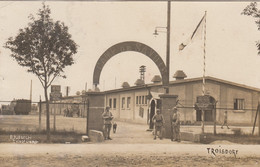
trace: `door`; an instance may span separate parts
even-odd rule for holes
[[[202,113],[202,111],[200,110],[196,110],[196,121],[202,121],[202,118],[201,120],[202,117],[201,118]]]

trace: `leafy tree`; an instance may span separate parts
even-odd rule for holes
[[[73,64],[74,61],[72,56],[77,53],[77,46],[75,42],[71,39],[71,36],[68,32],[68,27],[63,24],[65,23],[58,21],[53,21],[50,16],[51,12],[50,8],[43,3],[43,7],[39,10],[37,14],[37,18],[31,15],[29,17],[30,21],[25,29],[20,29],[18,34],[15,38],[11,37],[6,42],[4,47],[11,50],[11,55],[17,62],[21,66],[26,67],[28,72],[35,74],[38,78],[44,89],[44,93],[46,102],[46,123],[47,139],[49,142],[50,136],[50,121],[49,106],[48,89],[49,87],[56,77],[61,77],[65,78],[64,72],[64,68]]]
[[[257,3],[255,2],[250,3],[246,8],[245,8],[241,14],[249,16],[253,16],[251,17],[255,18],[256,21],[255,22],[257,26],[259,31],[260,31],[260,11],[257,7]],[[260,41],[257,41],[256,44],[258,51],[258,55],[260,55]]]

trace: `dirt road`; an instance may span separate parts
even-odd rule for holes
[[[260,166],[260,146],[256,145],[207,145],[185,144],[34,144],[36,145],[28,144],[0,144],[0,158],[1,166],[17,166],[21,167],[34,166],[44,166],[48,167],[53,166],[128,166],[207,166]],[[218,149],[220,148],[228,150],[238,150],[236,157],[233,153],[229,154],[216,153],[216,155],[212,154],[211,149]],[[209,147],[211,151],[207,151]]]
[[[87,166],[94,167],[117,166],[115,167],[132,166],[136,167],[142,166],[146,167],[155,166],[169,167],[176,166],[197,166],[202,167],[207,166],[211,167],[215,166],[219,167],[223,166],[227,167],[232,166],[260,166],[260,145],[239,145],[225,141],[218,141],[211,145],[195,144],[183,141],[181,143],[173,142],[169,139],[159,140],[153,140],[152,132],[146,131],[147,127],[146,125],[133,124],[122,122],[118,122],[118,128],[116,133],[111,135],[114,140],[106,140],[105,142],[98,144],[89,143],[71,144],[22,144],[6,143],[0,144],[0,167],[39,167],[56,167]],[[63,125],[68,127],[73,125],[63,121],[65,120],[72,120],[74,129],[84,131],[85,125],[83,129],[84,120],[79,118],[65,118],[61,117],[58,119],[61,123],[58,125]],[[28,128],[36,126],[35,122],[27,120],[29,124],[25,124],[26,119],[16,120],[18,125],[26,125]],[[14,125],[12,119],[4,119],[2,124],[9,128],[9,125]],[[31,117],[25,117],[29,119]]]

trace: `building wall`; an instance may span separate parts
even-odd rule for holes
[[[126,119],[134,120],[134,109],[133,105],[134,93],[132,91],[129,91],[125,92],[121,94],[120,95],[120,103],[121,105],[119,106],[120,110],[120,117],[121,119],[125,119],[128,120]],[[130,98],[130,104],[131,105],[127,106],[127,99]],[[124,102],[123,100],[124,98]]]
[[[216,108],[217,106],[216,115],[216,120],[219,125],[223,122],[224,115],[224,111],[228,110],[228,122],[231,124],[239,124],[252,125],[254,121],[255,115],[255,109],[257,108],[258,102],[260,99],[260,93],[256,91],[249,89],[232,85],[227,84],[213,80],[206,80],[206,94],[212,96],[216,101]],[[148,91],[145,87],[141,88],[124,91],[120,91],[111,93],[107,93],[106,98],[106,102],[108,105],[109,98],[117,98],[117,107],[111,110],[116,118],[123,120],[131,121],[146,124],[148,121],[149,103],[148,101],[143,104],[135,101],[139,98],[148,95]],[[181,105],[179,110],[181,114],[181,121],[193,123],[196,122],[196,111],[193,107],[196,102],[198,96],[202,96],[202,81],[196,81],[194,82],[186,82],[175,84],[170,85],[169,89],[169,93],[178,96],[177,100],[178,99]],[[234,99],[244,99],[244,110],[234,110]],[[155,92],[164,93],[164,89],[161,85],[150,87],[150,91]],[[125,103],[127,103],[127,97],[131,98],[130,108],[122,108],[122,100],[123,96],[125,99]]]
[[[115,118],[119,118],[120,116],[120,106],[119,108],[120,104],[120,94],[116,93],[113,93],[105,95],[105,106],[110,106],[110,110]],[[115,103],[117,104],[114,104],[114,99],[116,101]],[[110,99],[111,101],[111,107],[110,104]]]
[[[171,85],[169,89],[169,93],[171,94],[178,95],[178,98],[177,98],[182,105],[187,106],[186,104],[189,100],[186,98],[190,95],[187,95],[187,91],[186,89],[187,85],[183,84],[179,84],[181,85],[174,85],[176,86]],[[179,110],[181,114],[180,113],[180,118],[182,121],[191,120],[192,120],[191,112],[193,112],[187,108],[179,108]]]
[[[106,106],[110,106],[109,105],[110,98],[112,100],[112,104],[111,111],[115,118],[120,120],[123,121],[128,121],[140,123],[145,123],[147,122],[148,108],[149,105],[146,97],[148,94],[148,92],[146,88],[141,88],[143,89],[130,90],[118,92],[108,93],[106,95],[106,101],[105,99]],[[112,99],[116,99],[116,108],[114,108],[114,100]],[[136,101],[138,96],[138,102]],[[140,96],[141,98],[140,102],[139,103]],[[124,105],[123,102],[123,97],[124,99]],[[130,102],[128,105],[128,101]]]
[[[149,102],[147,98],[148,92],[148,90],[144,88],[145,89],[141,89],[134,93],[134,108],[135,122],[142,123],[147,123],[148,119],[148,112],[149,106]],[[137,98],[138,96],[138,100]]]
[[[230,110],[226,110],[228,111],[228,122],[231,124],[249,124],[253,123],[253,113],[255,113],[251,110],[257,107],[256,104],[255,100],[253,100],[254,96],[254,92],[253,91],[241,88],[228,86],[227,85],[223,85],[223,86],[227,87],[226,92],[226,104],[223,106],[225,106]],[[234,100],[237,99],[244,99],[244,109],[240,110],[235,110],[234,107]],[[221,118],[217,121],[221,122]],[[222,115],[224,112],[224,110],[222,110]],[[222,106],[219,107],[223,108]]]

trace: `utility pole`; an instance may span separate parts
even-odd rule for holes
[[[166,79],[168,80],[166,80],[164,85],[163,85],[165,90],[165,94],[169,94],[169,82],[170,74],[169,76],[170,72],[170,38],[171,20],[170,22],[171,18],[171,0],[168,0],[167,3],[167,25],[166,27],[162,27],[158,26],[155,28],[155,32],[152,34],[157,35],[158,35],[158,32],[162,32],[164,31],[159,31],[156,29],[165,28],[166,30],[166,35],[167,33],[166,42],[166,77],[167,75]]]
[[[166,26],[167,31],[166,52],[166,60],[167,76],[167,82],[166,91],[165,89],[166,94],[169,94],[169,79],[170,75],[169,77],[170,71],[170,27],[171,21],[170,23],[171,16],[170,18],[171,14],[171,2],[170,0],[168,1],[167,10],[167,28]]]

